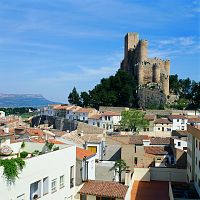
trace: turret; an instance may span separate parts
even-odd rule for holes
[[[170,75],[170,60],[165,60],[164,65],[164,67],[168,76]]]
[[[144,68],[143,63],[140,62],[138,65],[138,84],[141,85],[143,84],[144,72]]]
[[[125,37],[125,43],[124,54],[124,58],[127,58],[128,57],[128,53],[130,49],[135,49],[137,47],[139,39],[139,37],[138,33],[127,33],[127,35]]]
[[[170,68],[170,61],[168,60],[167,59],[164,63],[164,67],[166,72],[165,77],[163,81],[163,91],[166,96],[170,95],[169,94],[169,82]]]
[[[146,60],[147,60],[147,51],[148,41],[146,40],[140,40],[139,45],[139,58],[140,62],[142,62]]]
[[[153,82],[158,83],[160,83],[160,67],[158,63],[155,63],[153,66]]]

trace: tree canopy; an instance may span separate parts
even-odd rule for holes
[[[148,121],[144,119],[144,114],[145,116],[144,112],[143,112],[139,110],[129,110],[127,111],[122,111],[122,118],[120,122],[121,129],[125,130],[128,129],[132,131],[136,131],[137,132],[141,129],[146,127],[150,124],[149,123]]]

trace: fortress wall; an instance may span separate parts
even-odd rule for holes
[[[140,53],[139,58],[140,56],[140,62],[143,61],[147,60],[147,48],[148,44],[147,40],[140,40],[139,45],[139,49]]]

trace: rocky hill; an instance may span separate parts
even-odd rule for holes
[[[39,94],[6,94],[0,93],[0,107],[40,107],[45,106],[49,104],[54,104],[58,102],[53,102],[48,100],[41,95]]]

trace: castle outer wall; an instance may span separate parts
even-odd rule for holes
[[[148,41],[146,40],[139,40],[139,36],[138,33],[128,33],[125,37],[124,59],[123,60],[121,64],[121,69],[122,69],[131,75],[134,76],[135,80],[137,80],[138,86],[143,86],[150,83],[157,84],[157,85],[163,92],[165,96],[169,96],[169,85],[170,65],[170,61],[168,60],[163,60],[159,58],[148,58]]]

